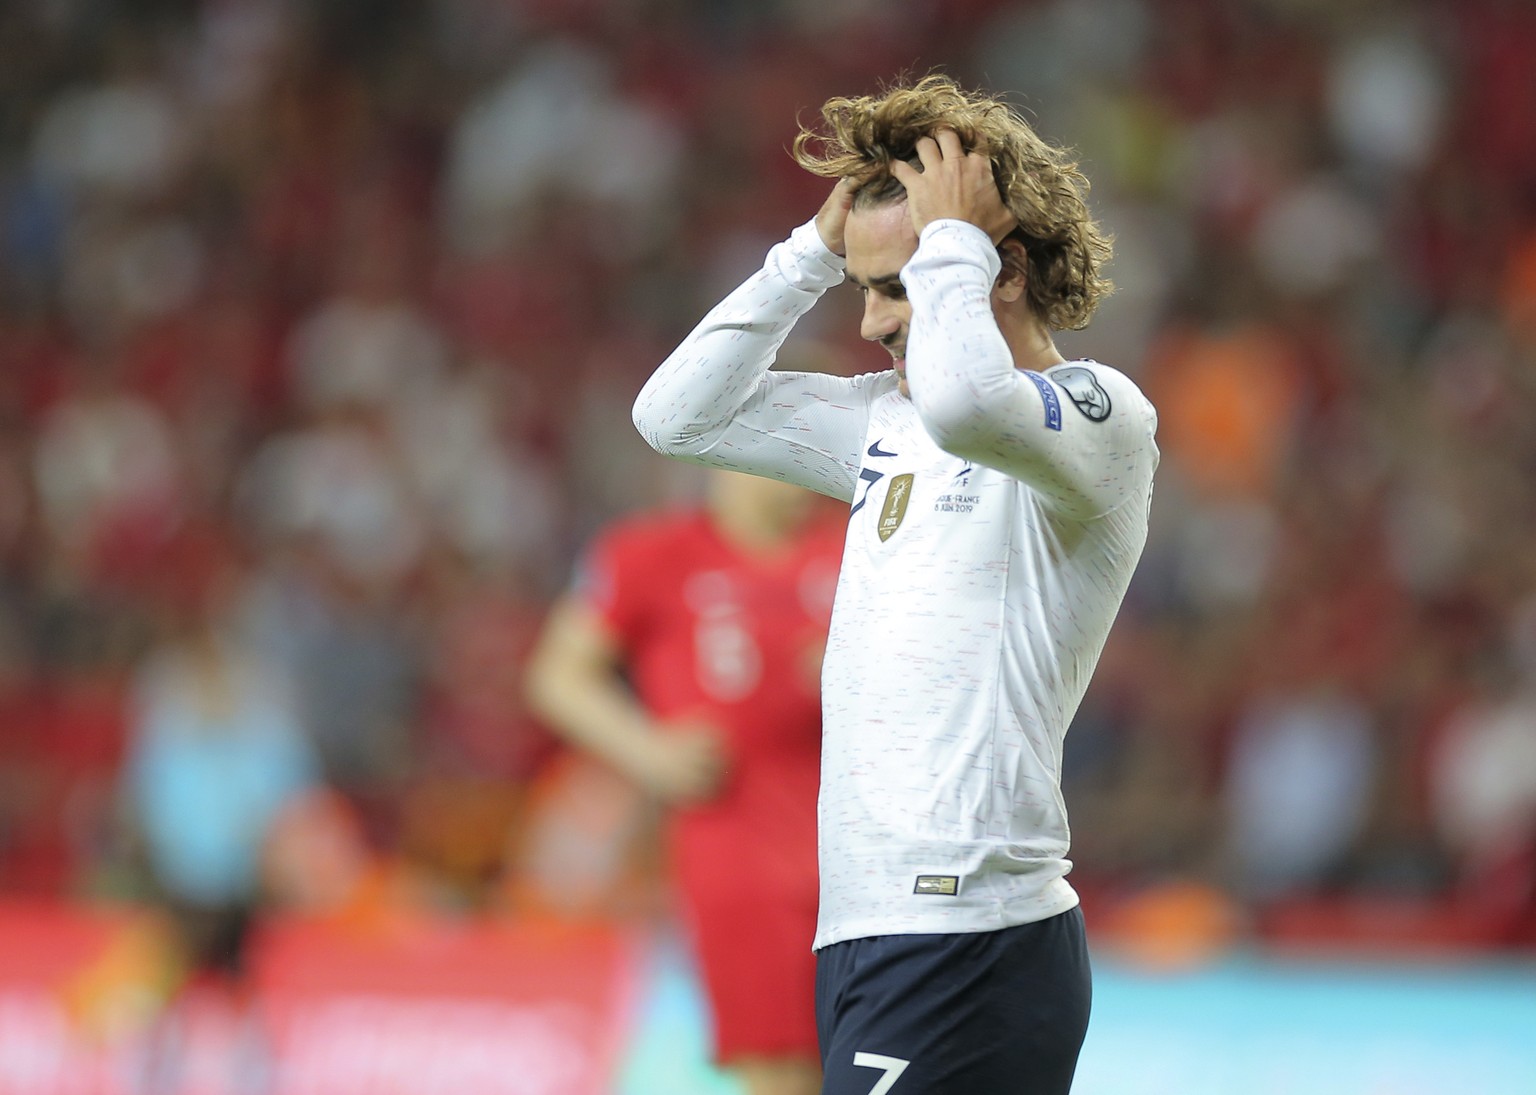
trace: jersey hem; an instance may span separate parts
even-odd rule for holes
[[[971,915],[960,921],[952,910],[947,917],[942,910],[919,916],[904,916],[898,921],[885,917],[868,917],[849,921],[817,933],[811,949],[817,951],[833,944],[853,939],[895,935],[959,935],[995,931],[1045,920],[1075,908],[1080,904],[1080,897],[1063,877],[1054,880],[1046,892],[1027,901],[1004,907],[984,919]]]

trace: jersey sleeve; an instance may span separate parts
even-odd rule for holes
[[[1148,495],[1158,459],[1155,410],[1134,383],[1120,371],[1094,362],[1072,362],[1039,372],[1018,370],[992,311],[991,290],[1002,263],[988,236],[977,227],[958,220],[941,220],[924,227],[918,249],[900,274],[913,308],[907,347],[907,376],[914,406],[928,433],[946,451],[1004,472],[1030,485],[1054,510],[1080,520],[1098,518],[1131,499]]]
[[[771,371],[771,365],[795,322],[843,277],[843,261],[824,247],[811,221],[770,251],[763,268],[711,310],[645,384],[634,405],[634,424],[651,447],[664,454],[700,464],[780,479],[850,502],[859,473],[861,449],[871,401],[895,386],[894,373],[879,373],[850,378],[815,373]]]
[[[618,524],[600,533],[587,547],[575,566],[570,592],[577,600],[595,613],[608,627],[621,648],[628,650],[636,645],[647,627],[650,609],[646,594],[651,584],[645,581],[647,546],[646,540],[633,525]]]

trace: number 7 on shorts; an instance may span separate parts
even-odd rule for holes
[[[909,1065],[910,1061],[884,1055],[864,1052],[855,1052],[853,1062],[856,1067],[877,1068],[883,1070],[884,1074],[871,1089],[869,1095],[886,1095]]]

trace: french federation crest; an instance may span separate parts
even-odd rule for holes
[[[1079,366],[1071,366],[1052,370],[1049,378],[1064,389],[1077,409],[1093,422],[1101,422],[1108,418],[1112,409],[1109,395],[1089,369]]]
[[[882,542],[888,541],[899,528],[906,514],[914,480],[914,473],[905,473],[894,477],[890,483],[877,525],[877,534]]]

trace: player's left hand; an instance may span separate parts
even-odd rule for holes
[[[996,244],[1017,227],[1017,221],[1004,205],[993,175],[991,160],[983,151],[964,151],[957,133],[950,129],[940,129],[934,136],[919,138],[915,147],[923,167],[921,171],[905,161],[892,161],[891,172],[906,189],[908,207],[914,229],[918,234],[932,221],[942,219],[959,219],[981,227]]]

